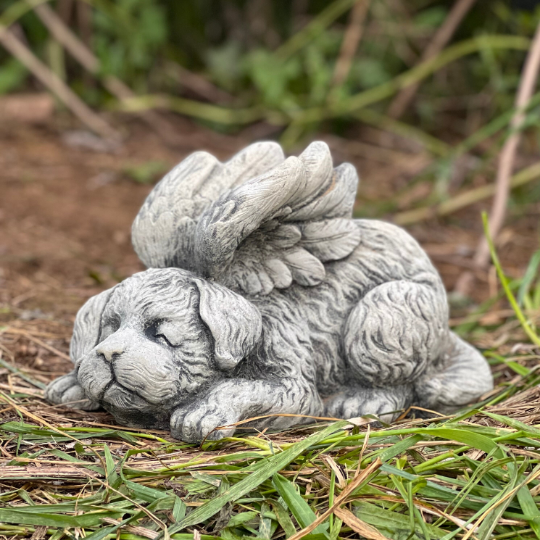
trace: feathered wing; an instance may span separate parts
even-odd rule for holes
[[[132,241],[136,252],[143,263],[149,267],[176,267],[194,270],[194,237],[197,221],[203,212],[224,193],[239,184],[272,169],[282,163],[285,159],[282,149],[277,143],[265,142],[250,145],[224,164],[207,152],[194,152],[174,168],[154,187],[137,215],[132,227]]]
[[[267,294],[275,288],[287,288],[294,282],[304,286],[313,286],[323,282],[325,275],[324,263],[347,257],[360,242],[360,231],[351,219],[358,181],[353,165],[343,164],[335,169],[326,143],[314,142],[298,157],[285,159],[279,146],[274,143],[260,143],[252,145],[223,165],[207,153],[197,153],[186,159],[158,184],[145,203],[133,226],[134,247],[147,266],[180,266],[250,294]]]

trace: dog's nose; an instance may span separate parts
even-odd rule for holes
[[[109,362],[113,361],[115,357],[121,355],[125,350],[124,344],[120,343],[116,340],[106,340],[98,345],[96,349],[97,353],[102,355]]]

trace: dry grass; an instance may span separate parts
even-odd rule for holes
[[[353,423],[320,424],[281,433],[250,433],[198,446],[173,440],[167,432],[119,428],[106,413],[88,413],[49,405],[41,398],[43,385],[56,373],[25,366],[24,358],[34,351],[49,364],[56,360],[59,372],[65,370],[69,326],[52,321],[13,321],[1,327],[0,438],[0,533],[5,537],[113,539],[221,537],[230,540],[243,537],[332,539],[351,537],[404,539],[409,538],[539,538],[540,449],[540,412],[536,349],[526,344],[525,335],[508,309],[470,316],[457,327],[474,321],[473,333],[488,349],[498,386],[480,405],[449,417],[414,418],[423,411],[413,411],[391,426],[385,426],[368,417]],[[497,320],[499,333],[478,325]]]

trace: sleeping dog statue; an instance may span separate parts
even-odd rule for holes
[[[327,144],[314,141],[299,157],[285,158],[280,146],[272,141],[252,144],[224,164],[206,152],[195,152],[174,168],[151,192],[132,225],[133,247],[148,269],[89,299],[76,316],[70,353],[75,369],[50,383],[45,397],[54,404],[68,404],[84,410],[107,409],[121,425],[171,430],[172,437],[192,442],[232,435],[238,422],[259,416],[248,425],[257,428],[283,428],[319,417],[352,418],[372,413],[388,420],[411,405],[448,413],[474,401],[492,388],[492,374],[483,356],[449,330],[447,300],[441,278],[418,243],[401,228],[384,222],[351,218],[359,178],[353,166],[346,163],[334,168]]]

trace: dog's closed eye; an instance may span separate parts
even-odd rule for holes
[[[180,328],[174,322],[166,320],[161,320],[153,323],[149,328],[150,335],[155,339],[172,347],[176,347],[180,345],[183,339]]]

